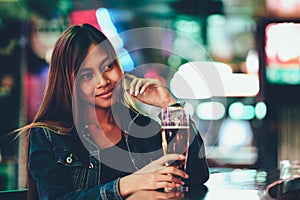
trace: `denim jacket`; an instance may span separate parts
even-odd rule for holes
[[[94,149],[88,149],[86,144],[92,143],[86,131],[81,135],[74,131],[67,134],[58,134],[46,128],[34,128],[30,130],[29,163],[29,172],[35,183],[38,193],[39,199],[89,199],[112,200],[123,199],[120,194],[119,189],[119,178],[106,183],[100,183],[100,162],[99,149],[94,144],[90,145]],[[163,155],[161,148],[160,126],[157,122],[147,117],[131,112],[130,117],[128,121],[122,120],[120,126],[126,125],[125,132],[127,133],[126,142],[132,163],[137,170]],[[187,168],[187,172],[190,178],[186,182],[187,185],[192,184],[203,184],[208,180],[209,176],[208,167],[206,161],[203,141],[197,130],[192,124],[191,127],[191,144],[189,150]]]

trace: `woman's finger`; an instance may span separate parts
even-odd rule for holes
[[[138,80],[139,79],[135,78],[131,81],[129,88],[129,91],[131,95],[133,95],[135,91],[135,86]]]
[[[175,177],[171,174],[158,174],[160,175],[155,175],[157,176],[156,179],[157,182],[168,182],[177,184],[182,185],[184,185],[184,182],[181,180]]]
[[[136,96],[140,94],[140,89],[143,84],[144,80],[142,79],[138,79],[136,82],[135,86],[133,87],[135,87],[134,90],[134,95]]]
[[[170,175],[175,175],[181,177],[185,179],[189,177],[189,175],[185,172],[184,171],[177,168],[173,166],[168,166],[170,167],[167,167],[160,169],[160,173],[162,173]],[[174,180],[172,181],[176,181],[178,180]]]
[[[183,155],[179,154],[167,154],[154,161],[156,164],[161,165],[166,165],[164,164],[170,161],[179,160],[183,160],[187,158]]]
[[[164,181],[160,182],[156,182],[155,187],[154,189],[169,188],[176,188],[181,186],[181,184],[173,182],[167,182]]]
[[[140,94],[144,93],[147,88],[151,86],[155,86],[156,87],[160,86],[159,83],[159,82],[151,80],[151,81],[146,82],[142,87],[140,90]]]

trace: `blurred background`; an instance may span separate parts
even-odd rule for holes
[[[299,160],[298,151],[300,147],[299,133],[300,107],[299,101],[300,89],[300,13],[300,0],[151,0],[136,1],[98,0],[0,0],[0,190],[18,189],[18,161],[19,141],[8,133],[32,120],[42,98],[46,80],[52,48],[56,40],[65,28],[71,24],[91,23],[102,30],[108,36],[116,36],[123,31],[144,27],[158,27],[174,30],[177,35],[162,35],[161,46],[165,49],[182,51],[181,55],[157,49],[146,48],[133,51],[126,51],[133,48],[132,44],[138,44],[142,38],[121,37],[118,48],[123,55],[121,61],[125,71],[130,71],[142,65],[144,76],[158,78],[164,81],[165,66],[177,72],[185,63],[197,61],[222,63],[229,67],[232,74],[255,78],[256,82],[242,82],[246,85],[235,84],[234,87],[249,88],[258,83],[258,90],[248,90],[218,97],[208,97],[189,99],[184,99],[204,139],[210,167],[217,169],[228,168],[254,168],[258,169],[277,168],[279,161],[284,159]],[[185,43],[183,36],[193,39],[193,44]],[[152,34],[142,36],[151,41]],[[197,46],[203,47],[201,52]]]

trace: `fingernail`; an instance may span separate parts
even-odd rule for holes
[[[137,91],[135,91],[135,96],[137,96],[139,92]]]
[[[185,174],[185,178],[189,178],[189,175],[187,174]]]
[[[179,159],[185,159],[185,156],[183,155],[179,155]]]
[[[129,92],[132,96],[133,92],[132,89],[131,91],[130,89]]]

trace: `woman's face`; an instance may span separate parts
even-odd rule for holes
[[[96,45],[91,45],[89,49],[88,54],[77,75],[77,82],[80,89],[79,93],[81,98],[96,108],[105,109],[110,107],[112,103],[112,97],[113,91],[117,83],[123,75],[123,71],[117,63],[114,57],[109,56],[109,54]]]

